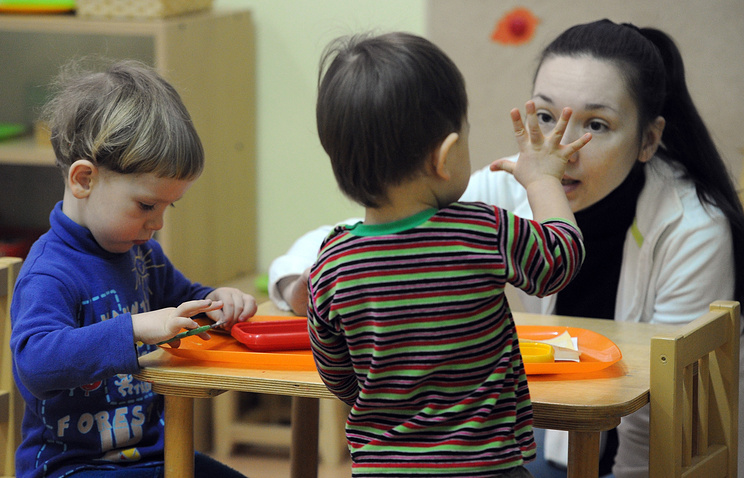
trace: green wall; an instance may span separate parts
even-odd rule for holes
[[[350,202],[338,192],[328,160],[317,138],[314,112],[319,58],[326,44],[337,36],[369,30],[387,31],[400,30],[423,34],[425,26],[425,0],[262,0],[216,0],[215,8],[249,8],[253,14],[256,38],[257,74],[257,114],[258,256],[259,272],[266,271],[272,259],[287,250],[295,238],[312,228],[362,214],[361,208]]]

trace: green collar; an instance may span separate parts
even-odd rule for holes
[[[371,225],[365,225],[362,221],[345,227],[351,233],[357,236],[370,237],[394,234],[414,228],[427,221],[438,212],[436,208],[430,208],[408,217],[400,220],[388,223]]]

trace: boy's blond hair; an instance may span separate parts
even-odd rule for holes
[[[42,116],[48,123],[57,164],[65,176],[71,164],[80,159],[86,159],[101,167],[123,174],[153,173],[159,177],[179,179],[195,179],[203,171],[204,153],[202,145],[189,114],[176,90],[152,68],[140,62],[128,60],[113,63],[104,72],[92,72],[83,68],[81,61],[74,61],[65,66],[55,82],[58,92],[45,107]]]

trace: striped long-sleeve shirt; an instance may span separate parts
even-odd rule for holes
[[[576,275],[585,255],[579,230],[571,224],[558,220],[541,223],[522,219],[504,210],[479,203],[456,203],[442,209],[425,211],[394,224],[339,226],[325,240],[310,274],[308,315],[312,347],[319,374],[331,392],[352,406],[345,430],[353,461],[353,477],[410,476],[483,477],[530,462],[535,453],[532,429],[532,407],[513,320],[503,291],[507,282],[539,297],[557,292]]]

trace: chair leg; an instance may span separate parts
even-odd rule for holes
[[[238,403],[239,393],[228,391],[211,399],[213,402],[213,434],[212,445],[215,457],[220,460],[227,458],[232,452],[234,444],[233,436],[230,431],[231,425],[237,418],[238,412]]]

